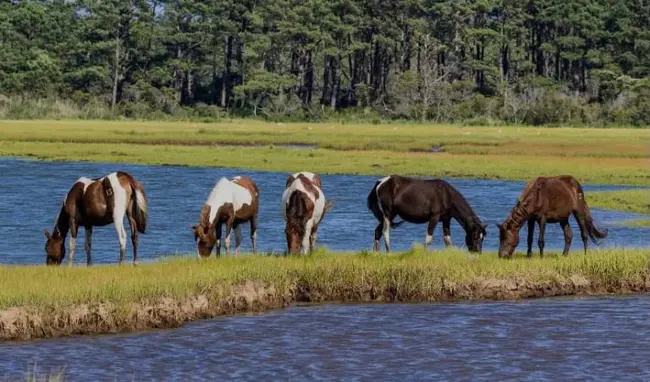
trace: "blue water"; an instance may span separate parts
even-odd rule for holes
[[[0,158],[0,229],[3,239],[0,243],[0,263],[45,263],[43,229],[51,230],[63,199],[72,184],[81,176],[100,177],[116,170],[127,170],[143,183],[149,199],[149,215],[148,232],[140,238],[140,259],[149,259],[168,254],[191,254],[195,249],[190,225],[197,223],[200,210],[210,191],[219,177],[246,174],[256,181],[260,189],[260,222],[258,237],[260,250],[267,252],[285,252],[286,246],[280,202],[287,174],[283,173],[198,167],[129,165],[106,163],[47,162]],[[337,201],[334,209],[327,215],[319,229],[319,245],[334,250],[367,250],[372,248],[376,220],[366,208],[366,197],[378,177],[373,176],[323,175],[323,190],[328,198]],[[490,224],[484,250],[495,250],[498,246],[498,232],[494,224],[505,219],[522,189],[524,183],[494,180],[446,179],[464,194],[483,221]],[[641,217],[635,214],[591,209],[597,225],[611,231],[602,245],[606,247],[621,246],[648,246],[649,229],[625,227],[615,223]],[[115,228],[111,225],[93,230],[93,259],[95,263],[116,263],[119,253]],[[392,250],[408,250],[415,242],[422,243],[427,226],[407,224],[391,231]],[[548,249],[562,249],[563,235],[559,225],[549,225],[547,229],[546,245]],[[455,246],[464,246],[464,233],[455,220],[452,224],[452,239]],[[570,220],[575,233],[571,251],[582,251],[582,245],[575,222]],[[440,223],[434,234],[433,248],[443,248],[442,228]],[[585,191],[621,189],[625,187],[585,185]],[[249,227],[245,225],[242,251],[250,251]],[[85,263],[84,244],[79,244],[75,258],[78,263]],[[522,230],[522,243],[518,250],[525,251],[525,230]],[[129,241],[127,259],[132,256]],[[78,240],[83,243],[83,232]]]
[[[383,381],[408,380],[499,381],[503,380],[524,381],[650,381],[650,295],[630,297],[541,299],[511,302],[425,304],[329,305],[313,307],[294,307],[261,315],[228,317],[189,324],[182,328],[121,335],[76,337],[27,342],[0,343],[0,376],[17,376],[36,367],[37,372],[50,373],[63,369],[66,381],[185,381],[189,380],[212,381],[308,380]]]

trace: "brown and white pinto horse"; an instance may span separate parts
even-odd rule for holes
[[[563,255],[568,255],[573,235],[568,219],[572,214],[578,223],[586,254],[589,238],[595,243],[607,236],[608,230],[599,231],[595,226],[580,183],[573,176],[565,175],[553,177],[539,177],[527,184],[514,207],[504,223],[498,225],[500,236],[499,257],[510,258],[519,242],[519,231],[522,225],[527,222],[528,226],[528,247],[527,256],[531,258],[535,222],[539,224],[539,233],[538,244],[541,256],[543,257],[545,228],[547,223],[559,223],[563,230],[565,238],[565,243]]]
[[[287,241],[288,252],[292,254],[309,253],[314,249],[317,237],[317,229],[325,214],[333,205],[332,201],[327,201],[321,187],[321,181],[318,175],[308,172],[299,172],[288,176],[285,190],[282,196],[282,203],[281,210],[286,223],[285,230]]]
[[[397,227],[404,222],[393,223],[393,219],[398,216],[405,221],[418,224],[428,223],[427,232],[424,243],[425,247],[430,244],[435,227],[440,220],[443,224],[444,241],[446,246],[451,246],[450,226],[452,217],[458,221],[466,233],[465,242],[469,251],[481,253],[482,249],[482,243],[486,235],[486,225],[483,225],[461,193],[444,180],[423,180],[410,178],[397,175],[391,175],[377,181],[367,198],[367,206],[379,222],[375,230],[374,252],[379,250],[379,241],[383,233],[386,251],[390,253],[390,238],[389,229]]]
[[[131,230],[131,237],[133,248],[133,262],[137,263],[138,232],[144,234],[147,221],[147,200],[142,185],[129,174],[125,172],[115,172],[101,178],[92,180],[84,177],[78,179],[67,194],[58,216],[52,233],[44,231],[47,240],[46,245],[46,264],[51,265],[60,265],[65,256],[65,239],[69,231],[71,236],[69,240],[70,247],[69,264],[73,264],[79,225],[85,227],[85,247],[88,265],[92,264],[91,249],[92,230],[94,226],[103,226],[113,223],[117,232],[120,248],[119,263],[122,265],[126,251],[126,233],[123,222],[124,216],[128,218]]]
[[[220,255],[221,247],[222,224],[226,225],[225,249],[228,254],[230,250],[230,237],[231,229],[235,229],[236,241],[235,256],[239,253],[242,240],[241,224],[250,222],[253,253],[257,253],[257,232],[259,201],[259,191],[254,181],[246,176],[237,176],[231,179],[221,178],[215,185],[201,211],[198,226],[193,226],[195,240],[197,244],[197,257],[209,257],[216,243],[218,257]]]

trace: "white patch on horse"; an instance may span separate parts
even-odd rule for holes
[[[74,184],[81,183],[84,185],[83,193],[85,194],[89,185],[94,182],[94,181],[86,177],[80,177]]]
[[[379,180],[379,184],[376,186],[375,190],[377,198],[377,204],[379,209],[382,214],[383,216],[384,214],[384,212],[381,204],[381,200],[379,194],[379,190],[382,185],[387,181],[390,179],[390,175]]]
[[[127,196],[126,191],[122,186],[118,178],[117,173],[111,173],[104,178],[108,178],[113,190],[113,218],[115,227],[117,232],[120,245],[120,263],[123,259],[123,254],[126,248],[126,232],[124,228],[123,221],[127,205]]]
[[[312,227],[319,224],[324,214],[324,210],[326,202],[325,196],[322,190],[314,184],[313,186],[321,196],[317,200],[313,193],[307,192],[301,180],[296,178],[284,192],[282,196],[282,212],[284,220],[286,221],[286,211],[291,195],[295,192],[303,192],[314,204],[314,209],[311,217],[307,222],[306,227],[310,227],[309,231],[310,231]],[[302,174],[307,177],[305,174],[309,174],[314,175],[314,174],[302,172],[296,175]],[[306,232],[307,236],[310,232]],[[303,237],[303,242],[305,241]]]
[[[220,207],[227,203],[231,203],[233,206],[235,214],[244,205],[252,205],[252,195],[248,189],[224,177],[217,182],[217,183],[211,192],[206,203],[211,207],[209,219],[210,224],[214,221]]]
[[[303,172],[299,172],[292,174],[293,179],[294,178],[297,179],[299,175],[303,175],[304,176],[308,179],[313,182],[316,176],[314,173],[305,171],[301,171]]]

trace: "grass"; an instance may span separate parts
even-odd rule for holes
[[[639,213],[650,214],[650,189],[641,189],[639,190],[629,190],[613,191],[593,192],[587,193],[586,197],[590,207],[595,208],[615,210]]]
[[[638,220],[633,220],[621,222],[621,225],[628,226],[628,227],[641,228],[650,227],[650,219],[636,219]]]
[[[279,124],[242,120],[211,124],[182,123],[81,121],[0,121],[0,155],[66,161],[86,160],[90,161],[174,165],[199,165],[288,172],[306,168],[325,174],[334,173],[380,175],[395,173],[418,176],[480,178],[526,180],[542,175],[572,174],[583,182],[609,184],[650,185],[650,151],[650,129],[634,129],[535,128],[531,127],[465,127],[445,125],[391,124],[386,125],[314,123]],[[287,144],[315,145],[318,149],[308,150],[289,149],[280,147]],[[443,151],[438,153],[429,152],[433,146]],[[244,147],[240,145],[261,145],[265,147]]]
[[[408,252],[388,255],[366,253],[333,254],[322,251],[310,256],[295,257],[257,256],[227,257],[198,261],[193,257],[169,257],[157,262],[139,266],[55,267],[33,266],[0,266],[0,339],[18,339],[92,333],[138,330],[155,327],[172,327],[193,319],[282,307],[295,302],[337,302],[402,301],[419,302],[466,299],[509,299],[560,295],[602,293],[621,293],[650,290],[650,258],[647,250],[627,249],[595,250],[585,255],[578,251],[565,258],[556,254],[527,259],[520,255],[511,260],[499,259],[493,252],[478,256],[457,250],[426,252],[417,248]]]
[[[294,290],[298,285],[319,291],[326,296],[339,296],[340,292],[347,289],[361,291],[372,286],[379,289],[398,288],[402,299],[435,300],[446,283],[464,284],[483,277],[521,277],[531,282],[546,282],[576,274],[582,275],[597,283],[609,285],[643,276],[648,269],[650,259],[646,250],[626,249],[594,250],[585,255],[577,251],[566,257],[551,254],[542,258],[527,259],[520,255],[511,260],[499,259],[494,252],[478,256],[457,250],[425,252],[419,248],[408,252],[388,255],[367,253],[347,254],[335,254],[320,252],[311,256],[292,257],[278,256],[250,256],[211,258],[200,262],[192,256],[179,256],[164,258],[160,261],[135,267],[114,265],[90,267],[0,266],[0,308],[27,306],[43,307],[105,302],[126,303],[162,297],[183,298],[200,293],[211,293],[224,286],[234,286],[251,280],[274,286],[277,291]]]

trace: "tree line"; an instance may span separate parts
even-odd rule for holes
[[[227,116],[255,116],[278,120],[316,120],[334,118],[399,119],[441,122],[555,124],[574,123],[590,125],[621,124],[650,125],[650,2],[643,0],[216,0],[159,1],[155,0],[90,0],[0,1],[0,6],[0,113],[12,118],[64,112],[64,106],[80,116],[95,117],[123,116],[149,118],[179,117],[212,119]]]

